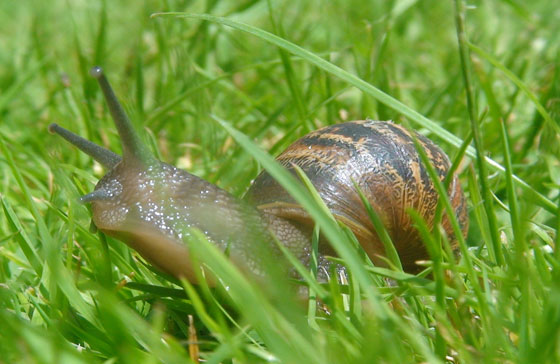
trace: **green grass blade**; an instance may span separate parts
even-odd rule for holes
[[[96,322],[92,307],[87,304],[74,284],[70,274],[60,263],[58,259],[57,252],[55,251],[56,245],[52,237],[48,231],[46,224],[30,192],[28,187],[24,181],[12,156],[5,143],[4,139],[0,135],[0,149],[7,160],[12,173],[15,178],[29,209],[34,217],[41,240],[46,252],[46,256],[48,263],[50,276],[67,297],[68,299],[80,314],[84,315],[90,322]]]
[[[533,103],[539,113],[548,124],[558,134],[560,134],[560,126],[552,118],[545,108],[539,101],[537,97],[521,79],[508,69],[494,57],[492,55],[476,45],[467,41],[466,44],[470,49],[487,61],[500,71],[521,90],[522,90]]]
[[[191,250],[199,257],[204,257],[204,261],[210,268],[226,285],[233,301],[238,305],[251,313],[247,318],[254,327],[258,328],[265,342],[275,353],[288,362],[296,362],[296,357],[305,362],[314,363],[322,362],[321,358],[316,357],[313,347],[303,332],[298,332],[295,326],[290,323],[272,306],[254,283],[249,281],[216,247],[209,243],[204,235],[198,231],[192,230],[193,240],[187,242]]]
[[[319,206],[316,202],[294,177],[277,163],[272,157],[261,150],[243,134],[233,128],[226,122],[217,117],[213,116],[216,121],[248,152],[253,156],[282,187],[286,189],[295,200],[312,216],[324,235],[328,238],[336,251],[352,271],[364,291],[369,303],[375,311],[380,320],[392,322],[428,360],[435,359],[425,340],[413,335],[408,335],[409,331],[404,323],[382,301],[371,285],[370,279],[356,252],[344,243],[346,239],[337,224],[333,224],[334,218],[327,214],[328,208]]]
[[[39,255],[36,248],[28,236],[19,219],[13,210],[8,200],[0,196],[0,198],[5,215],[8,221],[14,229],[17,236],[17,240],[27,260],[36,273],[39,274],[42,272],[43,266]]]
[[[387,230],[383,224],[382,220],[373,208],[367,199],[363,192],[355,181],[353,181],[355,190],[356,190],[365,208],[378,236],[383,244],[385,249],[385,253],[388,259],[395,268],[399,271],[403,271],[402,265],[397,251]]]
[[[229,19],[205,14],[193,14],[168,12],[170,13],[156,13],[151,16],[155,17],[164,16],[171,16],[189,19],[205,20],[224,25],[243,31],[256,36],[308,61],[310,63],[343,80],[373,97],[377,100],[407,117],[412,121],[424,127],[450,144],[456,147],[460,147],[462,143],[461,139],[446,130],[437,124],[401,102],[356,76],[312,53],[284,39],[256,27]],[[517,176],[513,177],[517,183],[535,197],[538,202],[541,206],[549,211],[554,211],[556,208],[555,204],[538,192],[531,188],[531,186]],[[503,173],[506,169],[497,162],[488,157],[484,157],[485,161],[493,168]],[[467,150],[467,154],[472,157],[476,158],[477,154],[474,148],[470,147]]]
[[[484,199],[483,201],[487,216],[492,240],[492,244],[489,246],[494,257],[496,264],[503,265],[504,261],[495,212],[492,205],[492,193],[488,184],[488,173],[485,157],[485,149],[483,144],[479,122],[476,111],[476,107],[471,77],[469,57],[465,29],[465,3],[461,0],[455,0],[455,13],[456,27],[463,78],[465,86],[468,112],[477,156],[476,160],[479,173],[479,181]]]

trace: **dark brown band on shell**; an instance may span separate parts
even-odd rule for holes
[[[342,220],[350,220],[372,232],[374,228],[353,185],[354,180],[382,220],[389,233],[398,252],[405,270],[416,271],[415,260],[428,259],[428,255],[407,211],[410,207],[417,210],[426,221],[428,226],[432,226],[438,199],[438,195],[428,174],[421,162],[410,133],[404,127],[388,122],[365,121],[349,122],[326,127],[313,132],[292,144],[276,159],[286,168],[293,171],[292,165],[298,165],[307,175],[331,211]],[[248,194],[247,198],[258,206],[281,203],[294,204],[293,200],[281,186],[266,173],[262,173],[255,181]],[[445,178],[450,165],[449,159],[441,149],[424,136],[416,134],[417,139],[426,151],[441,180]],[[459,184],[455,176],[448,192],[462,229],[466,234],[467,224],[466,204]],[[376,234],[357,236],[369,256],[377,262],[376,255],[385,253]],[[442,223],[453,244],[455,239],[447,216]]]

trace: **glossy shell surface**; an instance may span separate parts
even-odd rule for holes
[[[425,168],[422,164],[409,131],[394,123],[365,120],[342,123],[322,128],[299,139],[278,156],[277,160],[288,169],[293,171],[294,164],[302,168],[335,216],[354,230],[357,237],[369,256],[376,262],[380,262],[378,255],[384,255],[384,248],[374,231],[373,226],[354,186],[355,181],[382,220],[390,235],[399,254],[406,271],[417,271],[415,260],[428,259],[427,253],[407,210],[411,208],[417,210],[430,226],[433,222],[438,196]],[[262,211],[288,219],[311,224],[307,214],[300,208],[280,185],[265,172],[257,177],[246,197],[258,206]],[[427,153],[441,180],[445,178],[450,165],[449,158],[439,147],[422,135],[414,134]],[[468,227],[466,203],[456,176],[454,176],[448,191],[449,196],[464,235]],[[444,217],[443,225],[453,245],[456,241],[447,217]]]

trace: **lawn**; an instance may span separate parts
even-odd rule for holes
[[[272,0],[122,1],[29,0],[0,2],[0,363],[413,363],[560,363],[560,160],[560,10],[552,0],[461,1]],[[102,234],[91,224],[91,206],[79,203],[79,196],[91,192],[106,170],[99,164],[47,130],[53,122],[117,153],[122,153],[119,138],[96,81],[88,75],[90,67],[101,65],[140,135],[157,157],[218,185],[233,195],[241,198],[263,168],[275,176],[309,212],[349,273],[347,282],[316,282],[313,269],[301,272],[306,279],[295,283],[277,275],[263,285],[240,273],[225,257],[194,232],[192,249],[199,261],[219,278],[219,286],[195,285],[163,275],[122,242]],[[429,231],[421,219],[416,222],[432,255],[417,276],[403,272],[395,259],[389,267],[374,266],[345,227],[333,221],[312,189],[281,170],[271,159],[300,137],[322,126],[364,118],[395,121],[432,139],[450,156],[467,199],[470,225],[466,240],[459,237],[458,254],[450,254],[449,238],[438,228]],[[308,294],[291,294],[294,284],[308,285]],[[445,199],[441,199],[437,213],[446,214]]]

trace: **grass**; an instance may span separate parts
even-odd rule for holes
[[[557,7],[549,1],[440,2],[402,1],[311,1],[287,3],[269,0],[186,2],[177,1],[85,2],[53,0],[0,3],[0,243],[0,363],[197,362],[197,356],[210,363],[481,362],[560,362],[560,287],[559,138],[560,56]],[[90,229],[91,211],[76,201],[79,195],[89,192],[105,171],[89,158],[47,133],[48,123],[56,122],[120,154],[120,143],[94,80],[88,77],[89,67],[102,64],[132,119],[160,159],[186,169],[241,197],[263,167],[281,182],[313,216],[350,272],[348,284],[316,284],[313,270],[304,274],[311,288],[309,300],[293,299],[279,279],[263,288],[247,280],[212,246],[193,244],[193,250],[229,287],[212,289],[172,280],[158,273],[122,243]],[[404,123],[435,140],[453,160],[469,202],[470,230],[457,258],[449,253],[446,237],[416,221],[434,260],[417,276],[371,265],[345,227],[335,224],[320,200],[273,162],[272,157],[300,136],[320,126],[365,117]],[[446,201],[441,202],[439,217],[446,212]]]

